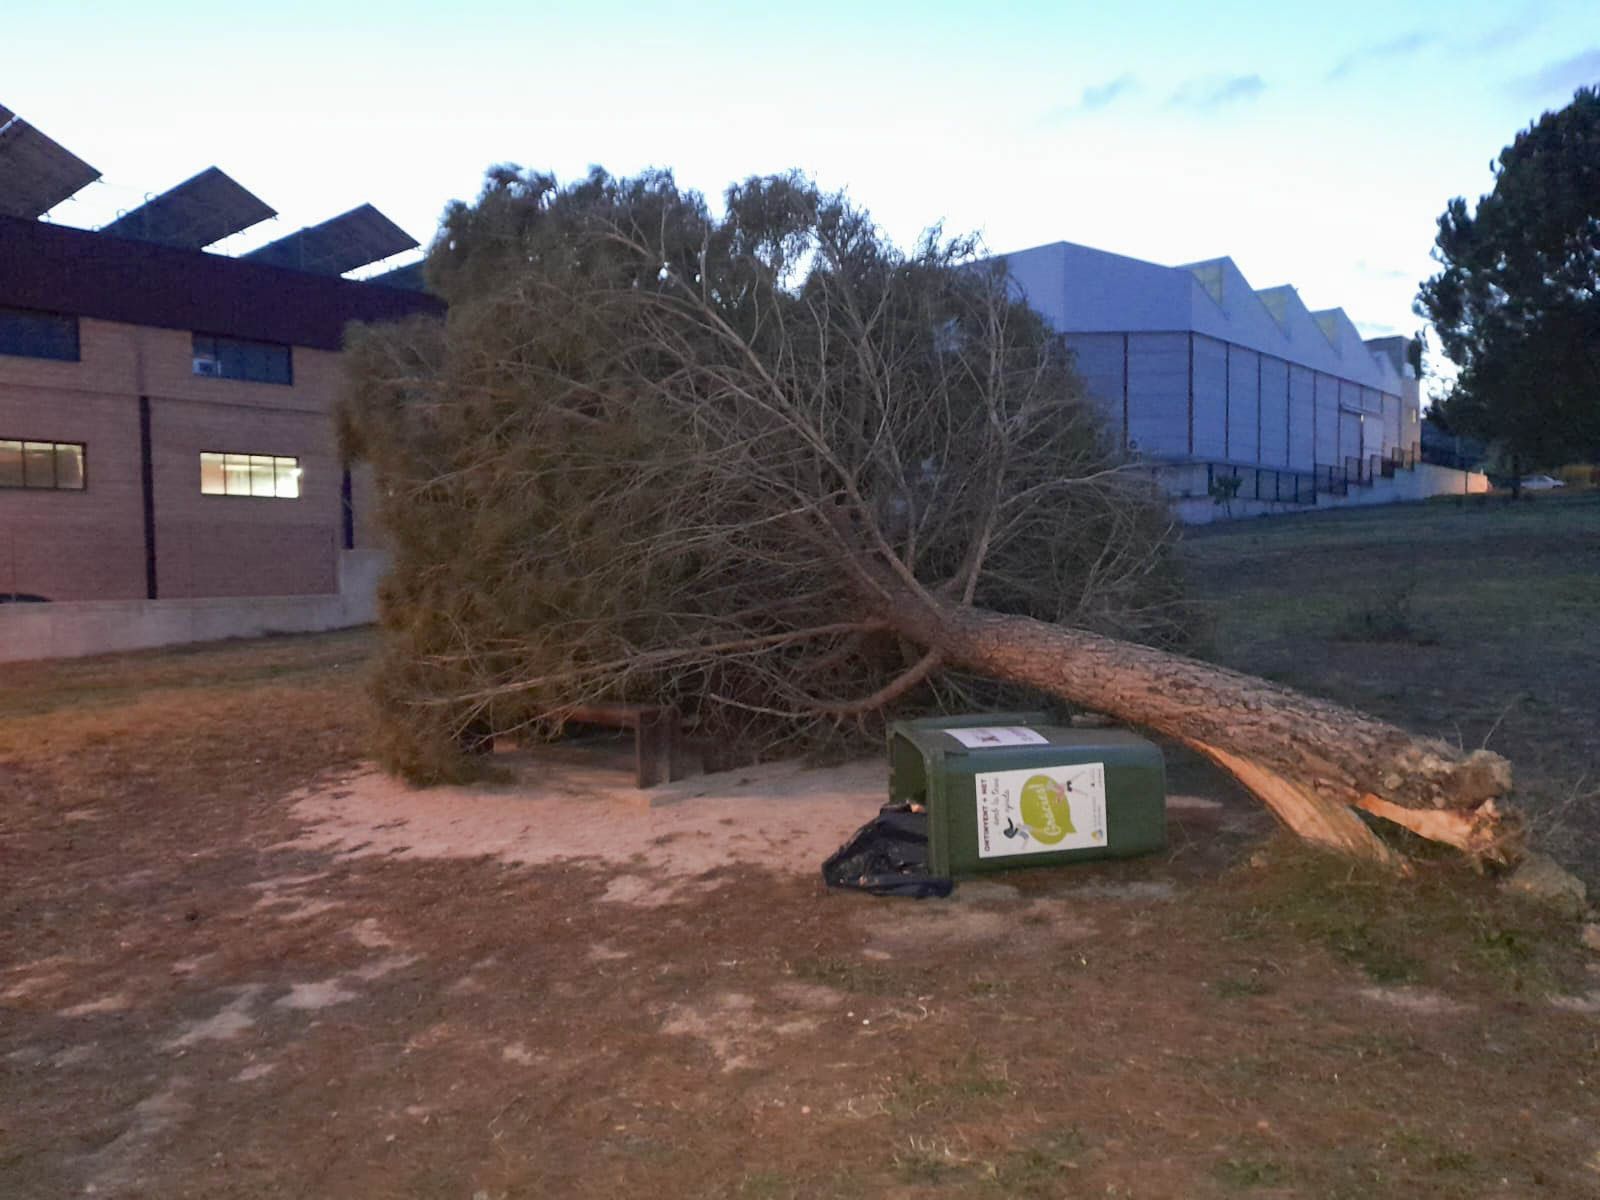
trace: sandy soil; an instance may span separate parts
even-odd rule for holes
[[[383,855],[403,858],[495,858],[505,863],[525,865],[583,861],[640,867],[642,873],[615,875],[608,899],[661,900],[671,893],[670,881],[688,879],[731,864],[750,864],[797,875],[816,874],[823,860],[875,814],[888,794],[882,761],[867,760],[821,769],[797,763],[767,764],[679,781],[641,792],[616,756],[567,747],[498,757],[497,764],[514,774],[511,783],[416,790],[374,768],[291,796],[292,813],[309,827],[286,848],[320,848],[348,855]]]

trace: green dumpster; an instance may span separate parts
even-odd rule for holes
[[[1165,846],[1165,778],[1163,754],[1152,742],[1123,729],[1076,729],[1056,724],[1044,713],[1011,713],[923,719],[893,723],[889,733],[891,802],[926,805],[930,873],[954,877],[1009,869],[1142,854]]]

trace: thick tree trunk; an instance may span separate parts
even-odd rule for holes
[[[883,616],[905,638],[939,651],[946,663],[1032,687],[1186,743],[1232,773],[1300,836],[1358,856],[1389,862],[1398,860],[1355,811],[1359,809],[1461,849],[1475,859],[1509,862],[1520,856],[1519,823],[1503,801],[1511,786],[1510,764],[1484,749],[1464,754],[1440,742],[1424,739],[1356,712],[1247,675],[1185,657],[1039,621],[904,595]]]

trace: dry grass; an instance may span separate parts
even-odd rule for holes
[[[107,800],[123,789],[220,796],[275,794],[328,770],[350,764],[362,756],[367,725],[362,684],[375,639],[369,630],[308,637],[277,638],[136,654],[9,665],[0,695],[0,762],[20,771],[46,776],[65,799]]]
[[[1381,877],[1274,840],[1264,869],[1246,865],[1264,829],[1257,809],[1202,765],[1173,754],[1173,790],[1219,799],[1221,809],[1176,811],[1168,855],[1070,872],[1017,872],[1017,896],[976,905],[1008,917],[1000,940],[942,941],[930,907],[825,895],[814,880],[725,869],[717,890],[638,912],[598,902],[608,880],[592,867],[350,857],[283,846],[296,831],[283,793],[362,756],[369,633],[352,633],[9,668],[0,687],[0,971],[0,989],[36,975],[45,990],[0,1003],[0,1195],[68,1195],[121,1162],[160,1195],[545,1196],[871,1197],[1246,1196],[1592,1196],[1600,1160],[1591,1114],[1600,1057],[1593,1016],[1550,1004],[1549,995],[1595,987],[1568,924],[1504,900],[1488,881],[1429,866],[1410,881]],[[1375,706],[1432,732],[1446,719],[1511,751],[1524,775],[1579,786],[1568,817],[1585,829],[1580,770],[1595,714],[1561,700],[1579,685],[1584,589],[1518,623],[1504,573],[1517,555],[1568,575],[1593,545],[1592,516],[1547,506],[1505,513],[1393,513],[1393,535],[1366,513],[1374,559],[1397,554],[1412,520],[1442,539],[1458,515],[1482,579],[1459,568],[1468,551],[1437,545],[1440,574],[1421,569],[1416,604],[1428,618],[1449,608],[1442,573],[1497,610],[1446,623],[1439,646],[1351,644],[1336,638],[1338,617],[1372,581],[1315,553],[1351,530],[1242,525],[1190,545],[1232,565],[1232,594],[1219,594],[1219,657],[1274,666],[1305,686]],[[751,1065],[729,1073],[696,1039],[661,1033],[662,1013],[729,1012],[716,999],[736,989],[772,1027],[790,1018],[797,981],[838,1000],[814,1012],[815,1028],[750,1046]],[[1462,673],[1535,655],[1505,686],[1541,681],[1546,727],[1460,685]],[[258,988],[257,1024],[237,1038],[169,1050],[170,1032],[223,1009]],[[291,984],[338,977],[361,997],[305,1017],[274,1005]],[[355,973],[394,948],[364,951],[350,931],[374,922],[417,961],[357,985]],[[135,1138],[141,1105],[174,1088],[191,1106],[171,1130]],[[305,874],[305,910],[263,908],[263,881]],[[1081,889],[1085,882],[1163,882],[1167,901]],[[1283,577],[1320,601],[1304,612],[1274,602]],[[122,994],[128,1009],[68,1018],[72,1007]],[[1083,929],[1068,944],[1048,940],[1057,924]]]

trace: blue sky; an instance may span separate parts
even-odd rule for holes
[[[279,210],[280,218],[219,246],[237,252],[369,200],[426,243],[447,200],[474,196],[486,165],[505,160],[573,176],[595,162],[622,174],[653,164],[712,194],[743,175],[800,167],[829,187],[844,187],[901,241],[940,220],[952,231],[978,230],[996,252],[1064,238],[1168,264],[1230,254],[1257,287],[1292,282],[1312,308],[1342,305],[1369,335],[1416,328],[1409,309],[1446,200],[1490,188],[1489,162],[1516,131],[1600,77],[1600,13],[1592,0],[1426,3],[939,3],[730,4],[619,0],[568,3],[293,1],[269,5],[59,1],[10,7],[0,45],[0,100],[105,172],[103,180],[51,214],[62,223],[94,227],[204,167],[215,163]]]

